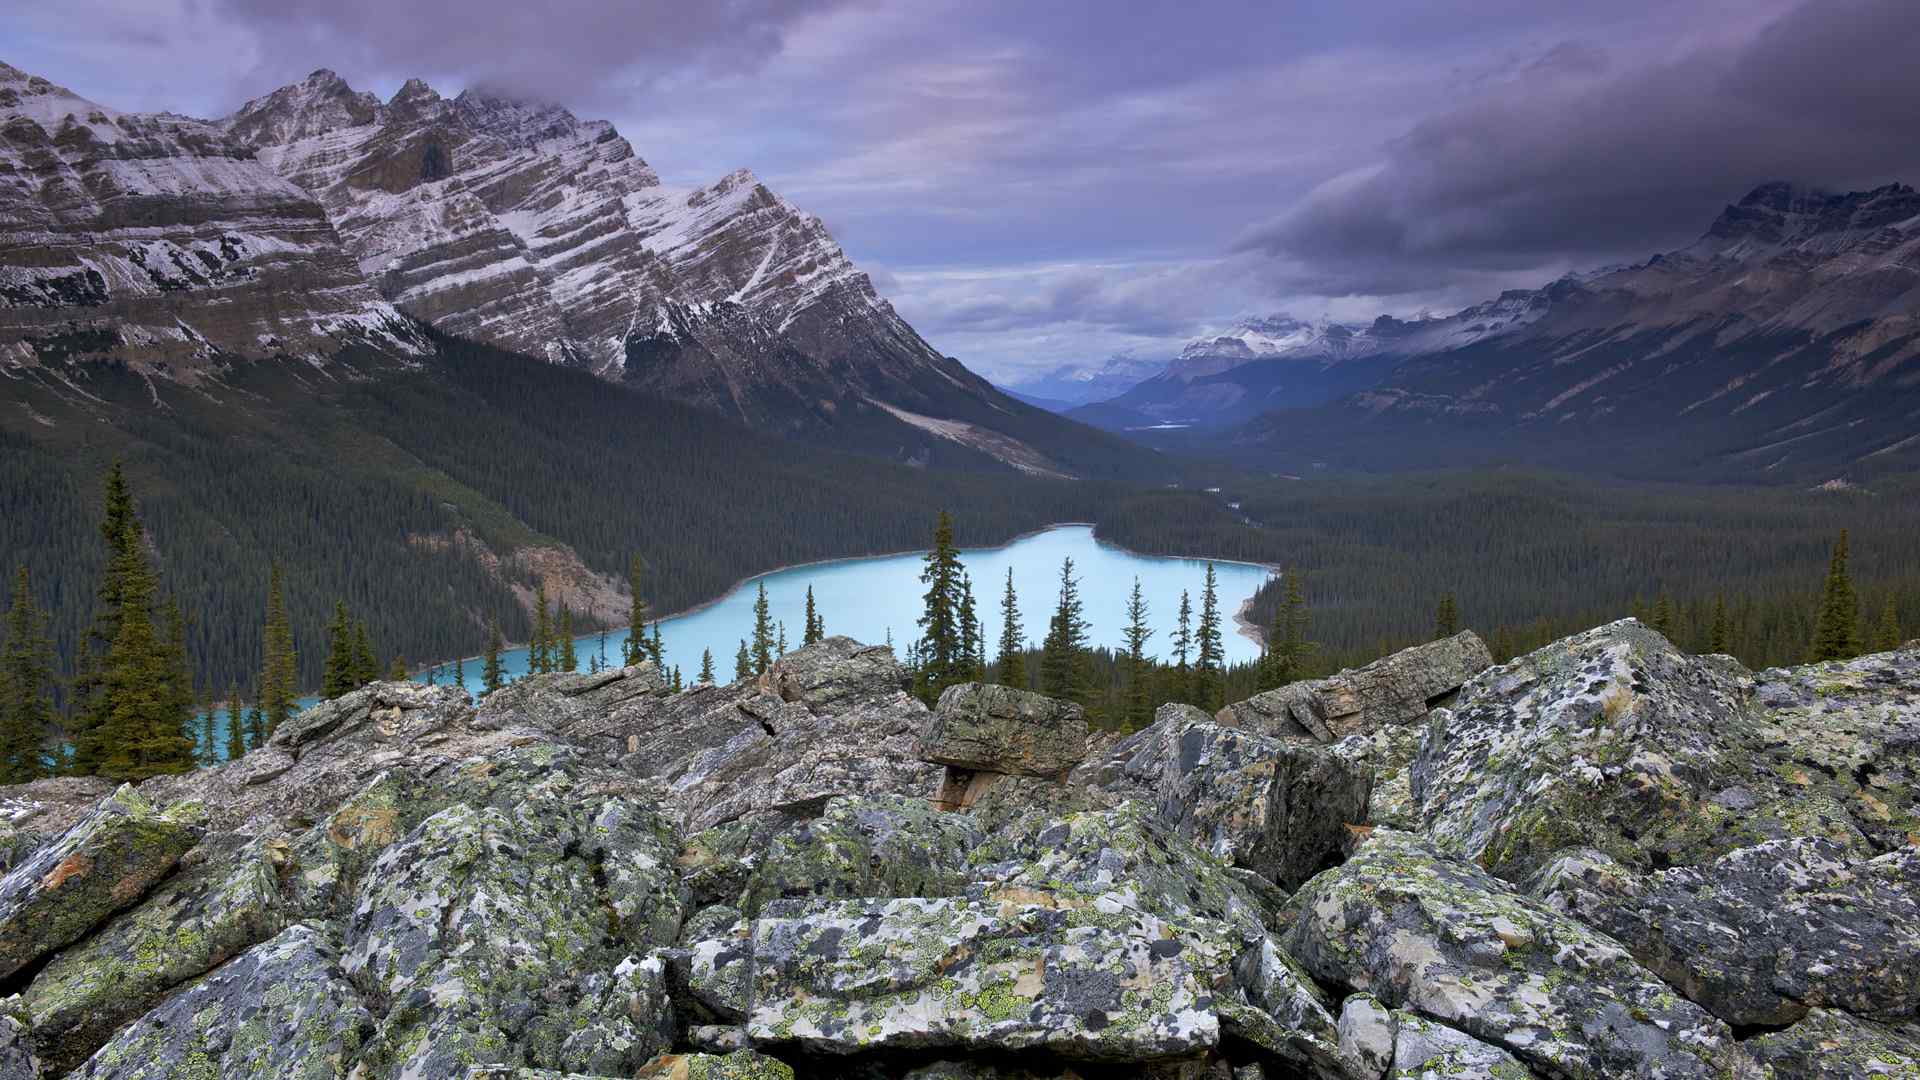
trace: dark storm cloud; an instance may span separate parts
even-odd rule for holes
[[[691,3],[668,0],[403,0],[208,0],[218,16],[255,31],[261,48],[244,90],[257,93],[297,78],[323,61],[354,80],[421,75],[489,86],[584,107],[604,106],[618,95],[665,72],[751,70],[779,51],[786,32],[800,19],[845,5],[851,0],[717,0]]]
[[[1459,273],[1638,257],[1697,237],[1720,207],[1763,181],[1779,179],[1844,189],[1920,175],[1920,69],[1911,48],[1920,38],[1920,5],[1908,0],[1820,0],[1803,4],[1745,37],[1715,41],[1675,55],[1648,57],[1588,43],[1563,44],[1455,106],[1420,120],[1387,146],[1383,158],[1328,180],[1275,220],[1250,232],[1241,246],[1279,257],[1316,276],[1322,290],[1389,294],[1424,289]]]

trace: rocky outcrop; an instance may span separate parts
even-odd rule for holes
[[[982,683],[965,683],[946,688],[918,741],[917,753],[924,760],[964,770],[1058,778],[1086,757],[1087,725],[1080,705],[1009,687]]]
[[[453,689],[381,683],[303,712],[239,762],[110,792],[76,815],[41,784],[28,855],[0,887],[17,962],[0,1003],[0,1075],[134,1078],[280,1076],[433,1080],[834,1075],[959,1080],[1310,1078],[1316,1080],[1902,1076],[1920,1066],[1914,849],[1903,837],[1915,652],[1749,675],[1723,658],[1686,658],[1643,627],[1604,626],[1470,679],[1451,706],[1332,743],[1262,734],[1174,705],[1133,735],[1082,734],[1076,761],[1042,775],[1003,775],[962,810],[933,804],[941,773],[919,757],[940,719],[909,696],[891,653],[837,638],[784,656],[764,678],[669,693],[651,667],[527,680],[479,704]],[[1369,822],[1375,774],[1408,752],[1388,732],[1418,734],[1410,829]],[[83,852],[100,873],[67,909],[49,903],[47,875]],[[1079,716],[1041,698],[963,715],[968,724]],[[969,736],[998,765],[1033,760],[1047,739]],[[1529,791],[1559,808],[1553,831],[1491,845],[1533,814]],[[1712,815],[1735,789],[1752,822]],[[1669,776],[1663,802],[1639,788]]]
[[[1309,737],[1328,743],[1390,727],[1424,722],[1430,709],[1444,702],[1469,679],[1492,665],[1491,657],[1484,643],[1470,630],[1454,636],[1398,652],[1373,663],[1323,679],[1296,682],[1224,708],[1219,715],[1221,723],[1279,737]]]

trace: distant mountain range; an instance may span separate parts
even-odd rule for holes
[[[1902,183],[1841,195],[1772,182],[1727,207],[1696,243],[1637,264],[1562,278],[1536,290],[1516,290],[1446,317],[1408,321],[1382,317],[1367,325],[1309,324],[1283,317],[1247,321],[1230,333],[1194,340],[1164,370],[1111,400],[1077,407],[1069,414],[1114,429],[1212,429],[1179,441],[1265,465],[1385,468],[1511,461],[1652,475],[1765,480],[1838,475],[1920,465],[1920,194]]]
[[[431,351],[416,323],[710,410],[760,430],[917,463],[1007,466],[1038,475],[1093,475],[1146,462],[1140,450],[1011,398],[927,344],[874,290],[821,224],[742,170],[703,188],[668,188],[609,123],[578,120],[563,108],[470,90],[448,100],[417,79],[383,102],[324,69],[214,120],[119,112],[0,64],[0,364],[25,377],[71,382],[61,365],[122,361],[159,378],[216,380],[233,364],[265,361],[331,365],[354,347],[425,359]]]
[[[1097,363],[1063,365],[1044,374],[1008,383],[1003,389],[1028,402],[1058,411],[1115,398],[1163,370],[1164,361],[1125,354],[1117,354]]]

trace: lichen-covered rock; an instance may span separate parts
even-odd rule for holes
[[[759,683],[782,701],[800,703],[813,712],[836,712],[863,703],[887,699],[908,689],[911,680],[889,646],[867,646],[846,636],[832,636],[777,658]]]
[[[0,1080],[38,1080],[42,1075],[41,1065],[33,1052],[27,1024],[14,1017],[0,1012]]]
[[[1735,1026],[1776,1026],[1797,1020],[1813,1006],[1826,1006],[1881,1020],[1906,1020],[1920,1012],[1920,849],[1907,847],[1869,860],[1857,859],[1829,839],[1773,841],[1734,851],[1707,865],[1638,876],[1597,852],[1570,853],[1550,864],[1535,889],[1550,905],[1622,941],[1640,961],[1715,1015]]]
[[[923,760],[966,769],[1027,776],[1061,777],[1083,760],[1087,752],[1087,726],[1082,707],[1076,703],[996,684],[964,683],[946,688],[919,737],[918,751]]]
[[[1866,1080],[1920,1077],[1920,1026],[1882,1024],[1853,1017],[1843,1012],[1816,1008],[1800,1021],[1783,1030],[1764,1033],[1748,1041],[1745,1046],[1759,1063],[1771,1069],[1774,1080]]]
[[[1445,858],[1418,837],[1377,829],[1347,863],[1314,879],[1293,898],[1294,920],[1285,942],[1289,952],[1321,981],[1370,992],[1389,1006],[1411,1010],[1503,1048],[1538,1070],[1566,1077],[1657,1076],[1672,1080],[1749,1075],[1753,1070],[1726,1025],[1679,995],[1633,959],[1621,944],[1530,899],[1470,864]]]
[[[1472,679],[1451,710],[1435,710],[1412,774],[1412,792],[1426,833],[1509,880],[1524,880],[1561,848],[1592,847],[1636,868],[1693,865],[1765,839],[1826,835],[1870,855],[1872,849],[1839,796],[1855,786],[1852,776],[1814,780],[1806,767],[1776,755],[1789,737],[1755,699],[1753,678],[1728,657],[1689,657],[1631,618],[1567,638]],[[1896,714],[1917,708],[1900,705],[1884,690],[1874,734],[1855,738],[1889,746]],[[1809,741],[1838,734],[1806,732]]]
[[[1411,767],[1418,754],[1425,729],[1424,725],[1391,725],[1370,733],[1351,735],[1328,747],[1329,751],[1345,762],[1353,772],[1372,776],[1373,781],[1365,818],[1369,823],[1418,832],[1421,813],[1412,796]]]
[[[180,857],[195,845],[200,834],[193,824],[161,813],[130,786],[123,786],[58,838],[42,846],[0,879],[0,978],[8,976],[49,953],[78,939],[113,913],[136,902],[153,884],[171,872]]]
[[[288,843],[281,837],[255,839],[223,834],[206,840],[183,858],[179,872],[159,886],[143,903],[111,920],[103,929],[55,956],[21,996],[39,1057],[54,1071],[63,1072],[85,1060],[120,1026],[153,1008],[170,989],[217,967],[235,955],[273,936],[286,925],[289,907],[282,895],[281,876],[289,861]]]
[[[650,659],[632,667],[614,667],[595,673],[559,672],[516,679],[481,699],[471,726],[481,730],[528,728],[580,739],[598,732],[599,722],[632,701],[665,695],[669,688]]]
[[[782,817],[764,833],[740,821],[692,837],[678,859],[683,873],[699,879],[738,878],[738,888],[712,897],[752,916],[771,900],[782,898],[934,897],[958,895],[967,887],[970,856],[984,839],[972,817],[938,812],[921,799],[902,796],[832,797],[817,817]]]
[[[371,1019],[353,986],[340,974],[336,948],[315,928],[298,924],[232,960],[121,1031],[71,1075],[78,1080],[244,1080],[268,1076],[293,1080],[335,1080],[349,1076],[371,1027]]]
[[[538,793],[519,788],[511,805],[457,803],[433,815],[378,857],[352,911],[343,968],[377,999],[402,1003],[383,1016],[369,1060],[378,1072],[426,1078],[459,1076],[470,1063],[536,1064],[576,1071],[620,1072],[636,1068],[670,1043],[671,1022],[664,964],[636,960],[629,951],[670,943],[683,915],[670,835],[645,811],[616,800],[585,801],[564,767],[554,767],[555,785]]]
[[[1151,1060],[1210,1048],[1219,1040],[1219,1022],[1188,947],[1164,922],[1150,915],[1113,908],[1100,910],[950,899],[777,903],[753,926],[753,1000],[747,1030],[757,1045],[794,1045],[818,1052],[847,1054],[886,1049],[1042,1050],[1078,1058],[1118,1061]]]
[[[1221,709],[1219,722],[1276,737],[1305,737],[1328,743],[1393,726],[1421,723],[1433,706],[1442,702],[1471,678],[1493,664],[1485,644],[1470,630],[1454,636],[1405,649],[1357,669],[1346,670],[1327,678],[1293,683]]]
[[[1263,935],[1248,946],[1243,946],[1233,964],[1233,987],[1215,985],[1215,1001],[1224,1030],[1276,1056],[1302,1066],[1318,1066],[1324,1075],[1339,1075],[1347,1065],[1341,1052],[1338,1026],[1312,979],[1287,955],[1270,935]]]
[[[1456,1029],[1409,1012],[1394,1013],[1393,1080],[1533,1080],[1533,1073],[1506,1051],[1476,1039]]]
[[[0,786],[0,872],[10,869],[41,844],[65,832],[93,810],[100,801],[113,793],[116,785],[101,777],[62,776],[37,779],[24,784]]]
[[[1340,1056],[1350,1073],[1361,1080],[1381,1080],[1395,1064],[1396,1021],[1392,1012],[1371,994],[1361,993],[1350,996],[1343,1002],[1337,1024],[1337,1032]]]
[[[745,1050],[721,1055],[699,1053],[663,1055],[650,1062],[636,1074],[636,1080],[794,1080],[794,1070],[782,1061],[754,1051]]]
[[[1163,770],[1158,787],[1160,815],[1217,857],[1249,869],[1290,890],[1338,859],[1347,839],[1349,826],[1365,823],[1371,786],[1371,774],[1353,769],[1322,746],[1287,742],[1213,723],[1188,723],[1161,732],[1169,744],[1161,754]]]

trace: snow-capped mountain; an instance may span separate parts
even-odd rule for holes
[[[1412,324],[1419,347],[1402,349],[1391,377],[1316,416],[1297,412],[1257,420],[1239,435],[1242,443],[1326,457],[1351,438],[1356,460],[1379,464],[1406,447],[1395,432],[1418,427],[1418,456],[1429,464],[1453,442],[1463,457],[1478,459],[1521,444],[1538,460],[1592,461],[1596,447],[1632,445],[1660,470],[1689,459],[1702,471],[1746,476],[1885,466],[1920,460],[1920,240],[1920,194],[1902,183],[1839,195],[1772,182],[1726,208],[1696,243],[1641,263],[1564,279],[1442,320]]]
[[[875,291],[821,224],[742,169],[701,188],[669,188],[609,123],[579,120],[562,107],[472,90],[448,99],[414,79],[385,102],[325,70],[250,102],[220,121],[116,113],[6,67],[0,106],[12,168],[0,186],[0,244],[15,252],[0,283],[0,353],[25,364],[38,357],[90,355],[150,364],[192,354],[210,362],[337,354],[348,332],[386,334],[417,348],[402,312],[450,334],[592,372],[776,431],[911,460],[996,460],[1030,471],[1078,474],[1136,452],[1010,398],[926,343]]]
[[[1069,408],[1115,397],[1162,370],[1162,361],[1121,353],[1097,363],[1063,365],[1043,374],[1022,379],[1006,384],[1006,389],[1027,400],[1057,408]]]
[[[92,102],[62,87],[0,63],[0,364],[24,365],[45,359],[105,355],[134,358],[186,375],[222,354],[279,354],[321,359],[358,342],[404,352],[419,348],[412,330],[378,295],[345,252],[325,211],[306,190],[275,173],[218,125],[167,114],[126,114]]]

